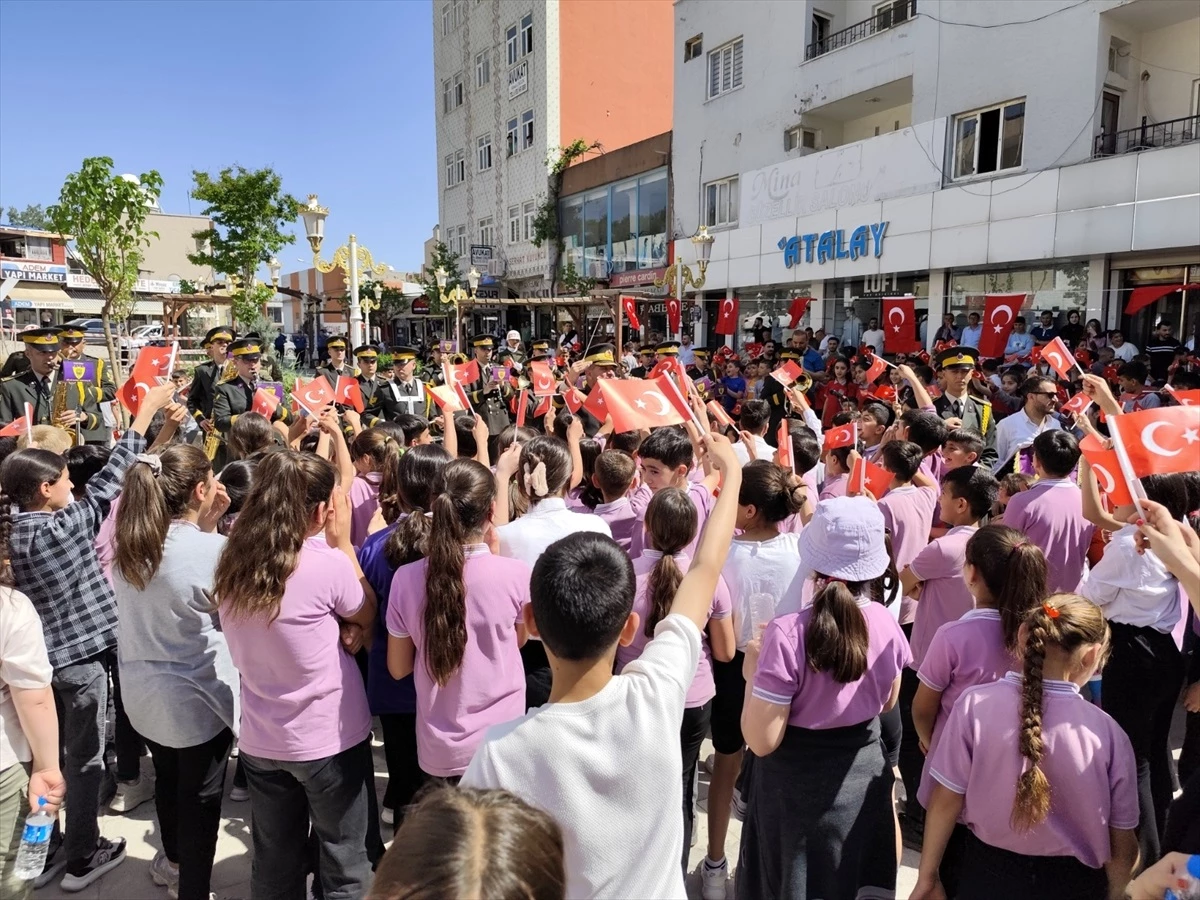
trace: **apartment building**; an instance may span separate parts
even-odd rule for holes
[[[943,314],[981,310],[985,292],[1027,291],[1029,311],[1051,311],[1061,324],[1070,310],[1128,332],[1136,342],[1161,319],[1183,334],[1194,334],[1200,314],[1200,292],[1171,292],[1134,316],[1124,316],[1125,301],[1135,287],[1200,282],[1200,14],[1189,0],[1029,0],[987,4],[969,0],[803,0],[741,4],[678,0],[675,6],[673,173],[678,252],[691,256],[689,237],[703,223],[716,235],[703,296],[709,301],[737,296],[747,325],[756,313],[780,315],[792,296],[811,295],[810,322],[838,332],[851,310],[865,323],[878,316],[880,297],[911,293],[935,327]]]
[[[548,155],[578,139],[611,151],[669,131],[672,112],[672,0],[434,0],[433,17],[440,236],[458,255],[463,273],[473,266],[483,275],[478,294],[481,298],[546,297],[552,294],[549,248],[533,246],[534,220],[548,193]]]

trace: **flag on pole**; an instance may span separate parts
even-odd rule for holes
[[[789,423],[787,419],[782,419],[779,425],[777,433],[777,448],[780,465],[795,474],[795,461],[793,444],[790,433]]]
[[[612,419],[614,431],[618,433],[652,428],[665,425],[682,424],[686,419],[670,396],[672,389],[678,394],[678,388],[661,376],[657,379],[629,380],[603,379],[597,383],[598,391],[592,391],[602,396],[607,414]],[[590,398],[586,408],[592,403]]]
[[[796,297],[792,299],[789,309],[789,330],[796,328],[800,320],[803,316],[812,298],[804,297]]]
[[[855,447],[858,441],[857,422],[852,422],[825,432],[823,449],[826,451],[843,447]]]
[[[1195,471],[1200,463],[1200,406],[1171,406],[1145,410],[1109,417],[1108,421],[1114,442],[1130,464],[1133,477],[1140,478],[1152,474],[1167,474]]]
[[[803,370],[794,361],[788,360],[781,366],[769,374],[773,378],[785,387],[789,387],[802,376]]]
[[[860,456],[854,461],[848,482],[847,496],[860,496],[869,491],[877,500],[883,496],[889,488],[893,477],[892,473],[886,469]]]
[[[516,419],[515,423],[518,428],[525,425],[528,408],[530,392],[522,390],[520,393],[516,415]]]
[[[335,403],[335,394],[327,379],[317,374],[311,381],[305,383],[298,379],[293,389],[293,396],[302,409],[311,417],[319,417],[327,407]]]
[[[725,427],[736,427],[733,419],[720,403],[716,400],[712,400],[706,404],[706,408],[715,421]]]
[[[737,332],[738,324],[738,314],[740,303],[738,298],[727,298],[720,302],[718,317],[714,327],[714,333],[724,335],[732,335]]]
[[[620,301],[625,318],[631,328],[635,330],[641,330],[641,323],[637,314],[636,303],[636,298],[629,295],[621,295]]]
[[[432,385],[427,383],[425,387],[428,394],[441,411],[445,413],[454,413],[467,410],[454,388],[447,385]]]
[[[533,394],[539,397],[551,396],[556,392],[555,376],[549,364],[541,361],[531,361],[529,365],[529,373],[531,377]]]
[[[135,415],[142,399],[152,388],[161,384],[163,379],[169,376],[172,356],[172,348],[164,347],[147,346],[140,351],[129,378],[118,393],[122,403],[131,414]]]
[[[1003,356],[1015,321],[1028,295],[1024,293],[986,295],[983,326],[978,349],[982,358],[995,358]]]
[[[885,335],[883,351],[890,353],[909,353],[919,349],[920,343],[917,338],[915,315],[915,297],[890,297],[882,300],[883,327]]]
[[[255,392],[251,412],[261,415],[270,420],[279,406],[281,401],[272,390],[266,390],[260,387]]]
[[[1101,493],[1107,495],[1114,506],[1120,506],[1132,503],[1133,499],[1125,480],[1121,475],[1121,467],[1117,452],[1107,448],[1093,435],[1088,434],[1079,443],[1079,448],[1092,470]]]
[[[336,392],[336,402],[353,407],[358,413],[362,413],[365,408],[359,383],[353,376],[339,376]]]

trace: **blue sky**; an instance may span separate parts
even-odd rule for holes
[[[352,232],[379,259],[400,270],[419,268],[423,245],[437,219],[432,73],[432,19],[430,0],[214,2],[71,2],[0,1],[0,31],[7,35],[0,56],[0,207],[55,203],[64,177],[89,156],[110,156],[119,172],[159,171],[165,182],[161,202],[164,212],[187,213],[193,169],[215,172],[224,166],[273,167],[283,178],[284,189],[301,199],[314,192],[331,212],[326,224],[325,257]],[[311,256],[297,221],[298,241],[279,254],[286,272],[306,267]]]

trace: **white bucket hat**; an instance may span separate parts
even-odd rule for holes
[[[520,341],[521,337],[519,332],[515,330],[507,332],[506,340],[513,340]]]
[[[818,502],[812,519],[802,530],[799,537],[799,551],[807,569],[845,582],[866,582],[882,576],[891,562],[886,548],[884,519],[877,505],[866,497],[839,497]]]

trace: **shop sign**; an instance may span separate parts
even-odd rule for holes
[[[178,282],[153,279],[137,279],[132,292],[139,293],[157,294],[164,293],[176,293],[179,286]],[[82,273],[68,273],[66,277],[67,288],[90,290],[100,290],[97,282],[89,275]]]
[[[611,288],[653,285],[656,280],[661,280],[665,277],[667,269],[663,268],[641,269],[612,273],[609,278],[609,284]]]
[[[831,260],[849,259],[854,260],[872,255],[878,259],[882,254],[882,245],[888,222],[879,222],[857,227],[852,233],[847,244],[845,229],[839,229],[780,238],[777,245],[784,253],[784,264],[788,268],[801,263],[801,251],[803,247],[803,262],[810,264],[814,262],[821,264]]]
[[[509,99],[513,99],[522,94],[528,89],[528,60],[523,60],[510,70],[508,76],[508,91]]]
[[[63,284],[67,282],[67,266],[41,263],[26,260],[18,261],[4,261],[0,262],[0,278],[14,277],[21,281],[56,283]]]
[[[472,266],[477,268],[482,267],[486,268],[488,263],[493,259],[493,248],[489,245],[470,245],[470,262]]]
[[[428,298],[424,297],[420,297],[413,300],[411,306],[411,313],[417,315],[427,315],[430,311],[430,302]]]
[[[475,293],[476,299],[481,300],[496,300],[500,299],[500,289],[497,287],[479,287]]]

